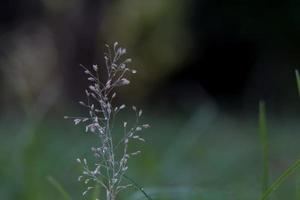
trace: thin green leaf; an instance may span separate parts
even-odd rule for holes
[[[300,200],[300,175],[299,170],[297,170],[296,177],[296,200]]]
[[[125,178],[133,184],[135,188],[142,192],[144,195],[148,200],[152,200],[152,198],[144,191],[143,187],[142,187],[138,184],[132,179],[126,175],[123,175],[124,177]]]
[[[93,192],[91,200],[94,200],[99,198],[100,194],[100,185],[98,184],[96,184],[93,190]]]
[[[295,70],[296,79],[298,91],[299,97],[300,95],[300,75],[298,70]]]
[[[58,181],[53,178],[54,177],[48,176],[47,179],[52,186],[60,193],[64,200],[71,200],[71,197],[70,196]]]
[[[270,195],[271,194],[278,189],[278,188],[283,182],[284,181],[300,167],[300,159],[296,161],[289,167],[289,168],[282,173],[282,175],[277,178],[265,192],[262,196],[260,200],[266,200]]]
[[[262,147],[263,164],[262,183],[262,190],[263,194],[267,189],[268,187],[269,177],[269,167],[268,163],[269,159],[269,154],[268,135],[266,117],[266,110],[265,103],[264,101],[260,101],[259,104],[259,131],[260,139]]]

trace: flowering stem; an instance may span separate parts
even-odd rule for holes
[[[124,173],[123,177],[132,183],[136,189],[140,190],[148,200],[154,200],[144,191],[143,187],[142,187],[139,185],[132,179],[126,175]]]
[[[117,41],[111,49],[109,45],[106,45],[108,49],[104,57],[106,65],[107,77],[102,77],[106,80],[101,81],[98,74],[102,72],[98,65],[93,65],[91,70],[82,65],[80,66],[84,69],[84,73],[88,75],[88,79],[91,83],[85,92],[87,97],[87,102],[80,101],[79,104],[87,108],[89,112],[89,115],[85,117],[65,117],[73,120],[75,124],[84,123],[86,124],[85,129],[86,132],[95,134],[100,140],[99,146],[93,147],[91,149],[97,161],[90,166],[89,163],[86,159],[77,159],[78,162],[83,165],[83,174],[77,179],[87,184],[91,181],[98,183],[106,190],[106,200],[116,200],[117,193],[130,186],[122,184],[122,178],[128,167],[128,159],[139,154],[142,151],[129,152],[128,150],[129,140],[141,141],[145,141],[139,134],[140,131],[149,127],[149,124],[139,124],[139,119],[142,114],[142,110],[138,110],[134,105],[132,108],[136,115],[136,124],[130,125],[127,128],[127,122],[123,122],[124,133],[124,137],[117,141],[114,140],[112,129],[114,124],[115,115],[125,108],[125,104],[118,106],[113,105],[113,100],[116,96],[116,92],[112,93],[116,88],[130,84],[130,82],[126,77],[129,72],[135,74],[136,70],[130,69],[128,66],[132,59],[128,58],[123,61],[120,60],[121,56],[126,54],[126,49],[118,46]],[[128,178],[133,184],[137,188],[149,199],[151,199],[133,180]],[[95,188],[88,185],[86,189],[82,194],[84,196],[91,190]],[[123,155],[117,156],[121,151],[116,148],[123,144]]]

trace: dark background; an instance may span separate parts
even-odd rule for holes
[[[299,42],[300,18],[298,12],[299,3],[292,1],[181,1],[170,2],[168,1],[143,3],[135,1],[97,1],[93,0],[68,2],[50,1],[29,1],[13,0],[1,2],[1,69],[1,87],[5,89],[6,85],[12,85],[6,82],[7,76],[13,76],[12,72],[14,67],[11,62],[19,59],[16,52],[22,47],[25,51],[38,51],[43,48],[43,53],[52,55],[34,55],[30,58],[20,58],[19,67],[24,68],[30,68],[28,72],[33,74],[48,67],[50,72],[40,84],[46,85],[53,81],[62,81],[61,87],[56,88],[66,97],[72,99],[80,97],[82,89],[86,86],[78,64],[90,65],[96,63],[102,64],[102,55],[105,43],[113,43],[116,39],[123,45],[127,47],[132,57],[136,58],[138,67],[141,74],[137,81],[143,86],[135,88],[139,101],[149,103],[157,100],[164,105],[178,106],[184,102],[189,102],[196,98],[200,99],[204,93],[216,100],[218,104],[227,109],[242,111],[252,109],[251,105],[256,103],[259,99],[267,99],[270,104],[291,104],[295,98],[294,70],[299,64]],[[49,66],[39,63],[38,69],[27,67],[35,56],[44,56],[40,62],[48,63],[47,59],[52,60]],[[18,99],[9,96],[16,91],[7,93],[2,93],[4,105],[13,102],[18,104]],[[25,84],[29,82],[27,77],[23,77]],[[20,94],[24,96],[30,96],[35,94]],[[28,90],[32,90],[29,83]],[[31,80],[31,85],[36,84]]]
[[[0,200],[44,200],[63,199],[47,178],[51,176],[57,180],[73,199],[80,199],[85,186],[75,180],[82,170],[75,161],[78,157],[90,157],[90,147],[97,140],[84,132],[84,127],[73,126],[72,122],[63,119],[64,115],[79,116],[87,114],[76,102],[85,98],[84,90],[89,85],[79,63],[91,68],[92,64],[104,65],[103,56],[105,45],[118,41],[120,45],[127,48],[128,56],[133,59],[132,68],[138,71],[137,75],[129,77],[131,85],[120,89],[116,104],[136,105],[144,109],[145,121],[152,125],[145,135],[146,143],[141,148],[142,156],[130,162],[129,175],[140,184],[145,186],[145,190],[157,200],[182,199],[228,200],[237,199],[249,200],[258,199],[261,193],[262,150],[258,133],[258,103],[260,99],[266,102],[270,152],[270,182],[274,181],[299,155],[299,117],[300,109],[295,78],[295,70],[300,64],[300,2],[295,0],[277,1],[242,0],[236,1],[196,0],[8,0],[0,3]],[[300,199],[299,174],[295,174],[274,192],[274,199]],[[137,200],[142,198],[139,192],[130,190],[119,198]],[[132,118],[126,110],[123,118]]]

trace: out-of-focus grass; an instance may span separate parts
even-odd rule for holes
[[[152,128],[144,132],[147,142],[142,148],[143,154],[130,162],[128,175],[144,187],[147,193],[154,199],[161,200],[176,199],[215,200],[220,199],[224,200],[239,199],[248,200],[259,199],[261,192],[261,176],[262,164],[260,143],[257,133],[257,118],[236,118],[226,114],[218,112],[213,105],[207,104],[194,113],[190,118],[183,118],[179,116],[168,116],[164,117],[154,114],[146,120],[151,122]],[[77,157],[90,157],[90,147],[97,142],[94,137],[84,133],[84,128],[75,127],[69,122],[61,119],[45,121],[33,129],[26,122],[19,124],[10,119],[1,123],[0,128],[0,199],[13,200],[21,199],[40,200],[64,199],[58,191],[47,180],[48,175],[54,177],[75,200],[82,199],[81,194],[83,190],[81,183],[77,182],[77,178],[81,171],[79,166],[75,161]],[[274,115],[268,121],[270,151],[269,149],[270,182],[276,179],[299,155],[299,136],[300,125],[297,117],[281,123]],[[273,195],[277,199],[296,199],[297,182],[295,176],[290,176]],[[145,199],[141,193],[133,189],[124,194],[121,199]]]
[[[300,97],[300,75],[298,70],[295,70],[296,79],[298,92],[298,93]]]
[[[268,188],[269,180],[269,146],[268,137],[266,113],[266,108],[265,103],[264,101],[260,101],[259,104],[259,133],[262,146],[263,161],[263,165],[262,184],[262,190],[263,194]]]
[[[53,178],[54,177],[48,176],[47,178],[49,182],[49,184],[50,182],[52,186],[57,189],[63,198],[65,200],[71,200],[71,198],[69,194],[58,181]],[[99,190],[95,190],[96,192]],[[93,199],[95,199],[98,197],[96,196],[97,197]]]
[[[269,187],[269,144],[268,140],[269,140],[267,128],[266,106],[264,101],[260,101],[259,104],[259,133],[261,140],[262,148],[263,160],[263,164],[262,185],[262,191],[261,200],[265,200],[269,198],[273,192],[274,193],[277,190],[290,175],[294,174],[296,170],[300,167],[300,160],[295,161],[295,162],[286,169]],[[298,186],[297,185],[296,193],[296,197],[298,200],[298,191]]]
[[[274,181],[270,187],[266,189],[266,190],[262,196],[261,200],[266,200],[271,194],[272,193],[277,190],[277,189],[290,175],[294,174],[296,170],[300,167],[300,160],[298,160],[296,161],[287,168],[289,169],[287,169]],[[296,195],[297,195],[298,190],[297,192],[296,190]],[[298,199],[300,197],[296,196],[297,198]]]

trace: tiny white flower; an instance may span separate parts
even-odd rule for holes
[[[85,92],[88,98],[90,95],[90,94],[86,89]]]
[[[91,85],[89,86],[90,90],[95,91],[96,90],[94,86]]]
[[[124,104],[120,106],[119,109],[123,109],[127,106]]]
[[[133,61],[131,60],[133,59],[129,58],[125,60],[124,63],[129,63]]]
[[[131,153],[131,155],[135,156],[141,153],[141,151],[138,151]]]
[[[114,44],[114,48],[115,50],[118,45],[118,42],[115,42]]]
[[[128,85],[130,82],[128,79],[124,78],[122,78],[121,81],[121,85]]]
[[[98,70],[98,66],[96,65],[91,66],[93,67],[94,71],[97,71]]]
[[[85,196],[86,195],[88,191],[87,190],[83,192],[82,195],[83,196]]]
[[[148,124],[143,124],[142,127],[145,128],[149,128],[151,126]]]
[[[79,124],[81,121],[81,119],[74,119],[74,121],[75,125]]]
[[[118,180],[119,179],[113,178],[112,181],[114,185]]]
[[[141,109],[139,112],[139,118],[141,116],[143,111]]]

